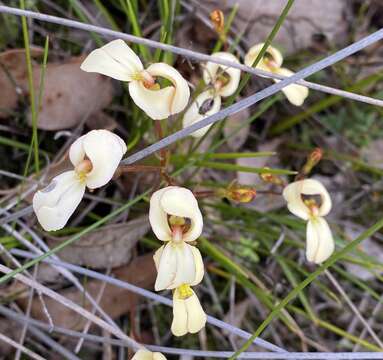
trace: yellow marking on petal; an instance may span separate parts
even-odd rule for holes
[[[80,182],[85,182],[87,175],[92,171],[93,167],[93,166],[90,160],[89,159],[85,159],[79,163],[75,168],[75,171],[78,178]]]
[[[172,226],[180,226],[185,225],[185,218],[173,215],[172,214],[169,218],[169,224]]]
[[[190,286],[186,284],[183,284],[177,288],[179,295],[180,299],[185,300],[193,295],[193,292]]]

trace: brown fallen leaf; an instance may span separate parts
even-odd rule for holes
[[[116,278],[125,281],[143,288],[148,288],[153,285],[156,275],[152,254],[148,254],[134,259],[129,265],[114,269],[111,274]],[[102,309],[113,318],[117,318],[129,312],[135,306],[137,299],[136,295],[127,290],[108,284],[105,288],[100,304]],[[87,320],[61,304],[50,298],[44,297],[45,303],[55,325],[73,329],[81,329]],[[62,295],[90,311],[92,310],[92,305],[85,299],[84,294],[73,287],[60,291],[61,296]],[[46,322],[46,316],[39,300],[36,296],[32,302],[31,316],[36,319]],[[85,285],[88,292],[96,299],[102,285],[100,280],[88,280]],[[22,299],[17,301],[24,309],[27,304],[27,299]]]
[[[0,102],[0,118],[5,118],[10,115],[10,111],[16,107],[18,102],[19,97],[22,93],[27,81],[27,75],[25,55],[24,49],[15,49],[11,50],[8,50],[0,54],[0,87],[1,91]],[[34,57],[42,54],[42,49],[31,47],[31,56]]]
[[[48,64],[46,71],[43,96],[38,118],[38,128],[45,130],[53,130],[66,129],[75,126],[92,114],[98,113],[102,109],[110,103],[113,97],[113,88],[110,79],[102,75],[84,72],[80,68],[83,57],[71,58],[69,62],[61,64]],[[34,81],[36,93],[39,93],[40,68],[35,68],[34,75]],[[28,120],[31,125],[31,116],[29,115]]]
[[[114,92],[111,79],[98,74],[86,73],[79,68],[84,57],[74,57],[63,63],[48,63],[45,74],[43,96],[38,119],[38,128],[45,130],[57,130],[71,128],[93,114],[97,114],[112,101]],[[0,53],[0,88],[2,92],[0,99],[0,118],[9,116],[10,111],[14,109],[21,98],[27,96],[29,90],[24,49],[16,49]],[[33,65],[33,78],[35,94],[39,94],[40,90],[41,64],[37,63]],[[41,49],[36,49],[32,52],[33,56],[41,55]],[[31,114],[29,113],[28,121],[31,125]]]
[[[85,235],[76,242],[66,247],[60,251],[60,258],[65,261],[79,265],[94,268],[113,268],[127,263],[131,257],[131,250],[136,244],[150,229],[149,221],[147,216],[143,216],[126,223],[109,225],[89,233]],[[60,243],[65,241],[69,237],[62,237],[58,238],[52,237],[47,240],[50,247],[55,247]]]

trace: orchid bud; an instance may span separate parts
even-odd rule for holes
[[[222,11],[218,9],[214,9],[210,14],[210,19],[213,25],[216,32],[222,37],[224,36],[224,23],[225,25],[224,15]]]
[[[285,185],[284,184],[284,180],[280,177],[274,174],[265,172],[267,173],[261,173],[260,176],[261,178],[264,182],[279,186]],[[265,169],[270,169],[266,167],[265,167]]]
[[[248,203],[252,201],[256,196],[256,191],[254,188],[244,187],[239,187],[235,186],[233,187],[229,187],[229,188],[225,190],[225,197],[235,202],[242,203]]]
[[[323,156],[323,150],[319,148],[315,148],[309,155],[305,165],[304,165],[302,170],[302,174],[307,175],[311,172],[314,167],[320,162]]]

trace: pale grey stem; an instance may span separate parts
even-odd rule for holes
[[[305,360],[325,360],[356,360],[361,359],[366,360],[383,359],[383,353],[367,352],[299,352],[281,353],[259,352],[244,352],[238,357],[241,359],[265,359],[296,360],[302,359]],[[173,348],[151,345],[145,345],[145,347],[152,351],[158,351],[167,354],[188,355],[202,358],[206,357],[223,359],[232,356],[233,352],[225,351],[204,351],[191,349]],[[113,345],[127,347],[126,342],[115,339],[103,338],[105,337],[89,334],[84,335],[80,332],[60,327],[55,327],[54,331],[58,333],[77,338],[84,337],[88,341],[100,343],[107,343]],[[49,326],[38,320],[28,318],[9,309],[4,306],[0,305],[0,314],[21,323],[26,322],[34,326],[47,330]]]
[[[355,306],[349,297],[343,289],[338,282],[328,270],[324,270],[326,275],[334,286],[344,299],[348,305],[354,313],[359,319],[360,321],[371,336],[375,341],[382,349],[383,351],[383,344],[375,332],[364,318],[360,312]]]
[[[66,278],[75,285],[75,286],[79,291],[83,292],[85,296],[89,301],[97,310],[108,323],[113,326],[117,329],[120,329],[115,322],[110,317],[98,304],[89,293],[82,285],[78,279],[69,271],[59,266],[55,266],[56,270],[62,274]],[[21,242],[25,246],[32,251],[39,255],[43,255],[43,251],[41,250],[32,243],[26,239],[18,232],[9,225],[3,225],[2,227],[9,233]],[[45,251],[50,251],[49,247],[45,243],[35,232],[20,221],[16,222],[25,230],[29,233],[39,246]],[[52,258],[59,260],[58,256],[55,254],[51,254]]]
[[[20,267],[22,266],[18,260],[12,256],[6,248],[1,244],[0,245],[0,254],[3,253],[16,267]],[[37,292],[39,300],[41,304],[43,311],[47,318],[51,327],[53,327],[53,323],[50,315],[46,306],[46,304],[40,292]],[[28,276],[32,278],[33,277],[27,269],[24,273]]]
[[[34,288],[30,288],[29,294],[28,297],[27,307],[25,313],[26,317],[30,317],[31,310],[34,294]],[[24,343],[28,328],[28,323],[25,323],[22,329],[19,341],[20,346],[21,345],[25,344]],[[21,355],[21,349],[17,349],[14,359],[15,360],[19,360]],[[38,269],[38,265],[34,267],[33,274],[33,279],[36,280],[36,277]]]
[[[382,312],[383,300],[383,295],[379,300],[374,309],[372,313],[372,315],[368,321],[368,324],[371,326],[373,322],[375,317]],[[366,335],[367,331],[366,327],[365,329],[364,327],[359,337],[360,339],[364,339]],[[356,352],[360,345],[359,344],[355,344],[354,349]]]
[[[27,277],[21,274],[16,274],[14,277],[21,282],[42,292],[42,293],[74,311],[87,319],[89,319],[96,324],[107,331],[111,333],[117,337],[123,340],[134,350],[142,348],[142,346],[122,332],[121,330],[112,326],[108,323],[75,303],[50,289]],[[1,264],[0,265],[0,271],[5,274],[11,273],[13,270]]]
[[[28,329],[31,334],[36,338],[43,343],[45,343],[48,347],[64,357],[69,360],[82,360],[68,350],[57,342],[52,339],[51,337],[33,326],[30,326]]]
[[[383,29],[380,30],[352,44],[317,62],[299,71],[293,75],[250,96],[241,100],[234,104],[223,109],[218,112],[176,132],[141,150],[123,160],[120,164],[128,165],[140,160],[162,149],[202,128],[219,121],[229,116],[239,112],[270,96],[275,94],[288,85],[315,73],[337,62],[374,43],[383,38]]]
[[[58,260],[53,260],[48,258],[42,260],[42,261],[66,268],[74,272],[112,284],[118,287],[126,289],[132,292],[168,306],[172,306],[172,300],[147,290],[121,280],[78,266]],[[251,334],[234,326],[224,322],[211,316],[208,316],[207,320],[210,324],[226,331],[234,334],[242,338],[247,339],[251,336]],[[254,344],[271,351],[284,352],[287,351],[271,343],[260,338],[254,339]],[[13,249],[9,251],[14,255],[26,258],[32,259],[36,257],[36,255],[20,249]]]
[[[0,340],[16,348],[16,349],[20,349],[20,351],[29,356],[33,359],[38,360],[47,360],[34,352],[30,350],[24,346],[19,344],[15,341],[1,333],[0,334]]]
[[[23,10],[6,6],[0,6],[0,12],[26,17],[70,27],[92,32],[107,36],[107,37],[120,38],[124,40],[171,52],[185,57],[199,61],[209,61],[230,67],[237,68],[248,73],[269,78],[282,79],[287,79],[288,77],[283,76],[250,67],[237,63],[229,61],[187,49],[180,48],[175,46],[161,43],[153,40],[147,39],[101,27],[63,18],[27,10]],[[302,79],[297,78],[291,82],[306,86],[312,89],[332,94],[378,106],[383,106],[383,100],[376,99],[329,87],[318,84],[305,81]]]
[[[106,285],[106,282],[103,282],[101,285],[100,289],[98,295],[97,293],[96,301],[98,304],[101,300],[102,296],[103,296]],[[80,338],[75,348],[75,353],[78,354],[81,349],[82,346],[84,341],[84,338]],[[89,330],[92,323],[92,321],[88,320],[84,327],[83,331],[81,332],[84,334],[88,333]],[[95,308],[97,307],[93,307],[92,310],[92,314],[94,315],[97,309]]]

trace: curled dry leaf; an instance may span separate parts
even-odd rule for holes
[[[78,124],[91,115],[97,113],[111,102],[114,93],[111,80],[99,74],[87,73],[79,69],[84,57],[74,57],[64,63],[48,63],[45,74],[43,96],[38,119],[38,128],[45,130],[57,130],[70,128]],[[28,83],[24,49],[15,49],[0,54],[0,89],[2,89],[2,95],[0,99],[0,117],[8,117],[11,110],[15,108],[22,95],[26,96],[28,92]],[[40,90],[41,65],[36,63],[33,67],[33,79],[36,97]],[[36,49],[32,55],[41,55],[41,49]],[[31,117],[29,113],[28,120],[31,125]]]
[[[113,88],[110,79],[99,74],[87,73],[80,69],[80,65],[83,60],[83,56],[76,58],[72,58],[70,62],[62,64],[48,64],[45,77],[44,86],[44,93],[38,119],[38,128],[46,130],[56,130],[70,128],[78,124],[89,116],[98,112],[105,107],[111,102],[113,95]],[[34,84],[39,84],[40,74],[40,68],[34,70]],[[40,87],[35,85],[38,94]],[[29,123],[31,123],[31,116],[29,116]]]
[[[109,225],[95,231],[89,233],[80,238],[77,242],[66,247],[60,251],[60,258],[65,261],[79,265],[94,268],[113,268],[127,263],[131,257],[131,251],[138,241],[141,238],[148,232],[150,227],[147,215],[125,223]],[[47,244],[51,247],[56,246],[67,239],[67,237],[61,238],[50,238]]]
[[[148,254],[136,258],[128,265],[113,270],[111,275],[119,279],[143,288],[149,288],[153,286],[156,275],[152,254]],[[107,284],[105,287],[100,303],[102,309],[113,318],[117,318],[129,312],[135,306],[137,299],[136,295],[125,289]],[[44,297],[45,302],[49,313],[55,326],[60,326],[72,329],[82,329],[86,321],[86,319],[51,298]],[[61,295],[71,300],[91,312],[93,307],[85,298],[84,294],[74,287],[60,290]],[[32,302],[31,317],[42,321],[46,321],[46,317],[40,301],[36,296]],[[103,284],[98,280],[88,280],[86,283],[86,289],[94,299],[97,297]],[[27,299],[22,299],[17,301],[24,309],[27,305]]]

